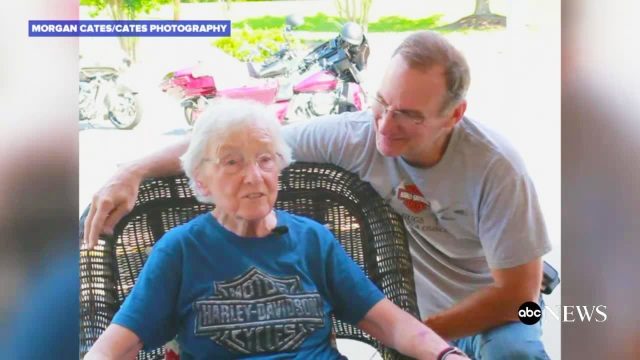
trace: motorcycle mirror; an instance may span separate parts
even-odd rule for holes
[[[301,15],[290,14],[285,18],[285,22],[288,27],[292,29],[294,29],[303,25],[304,23],[304,17],[300,16]]]
[[[340,35],[347,43],[354,45],[360,45],[364,39],[364,35],[362,27],[356,23],[352,22],[348,22],[343,25],[341,30]]]

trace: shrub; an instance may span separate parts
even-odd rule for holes
[[[243,61],[248,60],[253,51],[255,52],[253,60],[258,62],[263,61],[272,53],[280,49],[285,42],[281,29],[254,29],[247,25],[240,29],[233,28],[230,37],[217,39],[213,44],[226,53],[234,57]],[[301,41],[294,36],[290,36],[289,39],[293,49],[298,49],[302,47]],[[259,43],[262,48],[257,47]]]

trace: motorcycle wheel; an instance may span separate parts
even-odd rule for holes
[[[204,109],[202,104],[199,102],[197,104],[191,102],[187,104],[183,104],[184,108],[184,114],[187,124],[192,128],[198,118],[202,113]],[[206,99],[203,100],[206,102]],[[202,101],[202,97],[201,99],[200,101]]]
[[[109,119],[116,128],[126,130],[132,129],[140,122],[142,115],[142,107],[138,95],[131,92],[125,92],[116,96],[115,103],[112,99],[109,104],[109,110],[108,115]]]
[[[79,108],[79,121],[90,120],[96,116],[95,99],[96,94],[95,94],[90,83],[85,81],[80,81],[79,90],[79,100],[78,104]]]
[[[185,106],[184,109],[184,115],[187,123],[191,128],[195,122],[195,120],[196,116],[194,115],[198,112],[194,111],[194,106]]]

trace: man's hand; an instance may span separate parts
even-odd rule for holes
[[[127,213],[131,211],[135,203],[138,193],[138,189],[143,177],[139,172],[129,167],[120,167],[116,173],[93,197],[90,210],[84,225],[84,243],[90,250],[97,244],[99,235],[103,233],[112,234],[115,226]]]
[[[93,248],[97,243],[98,238],[101,233],[112,233],[115,226],[126,214],[132,210],[136,200],[140,184],[146,177],[161,177],[180,174],[182,170],[179,158],[188,148],[190,137],[186,136],[175,143],[152,153],[147,156],[119,167],[116,173],[93,197],[90,211],[86,219],[84,227],[84,242],[88,248]]]

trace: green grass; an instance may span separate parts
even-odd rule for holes
[[[441,26],[440,21],[442,14],[436,14],[429,17],[417,19],[411,19],[395,16],[382,17],[376,22],[369,23],[368,28],[368,32],[388,32],[411,31],[431,29]],[[329,16],[323,13],[319,13],[313,16],[305,17],[305,21],[304,25],[296,29],[301,31],[320,32],[333,32],[337,31],[341,28],[342,20],[334,16]],[[264,17],[251,18],[238,22],[233,23],[233,27],[240,29],[247,25],[254,29],[281,29],[285,23],[285,16],[262,16]]]
[[[272,52],[278,49],[283,42],[282,29],[285,23],[285,16],[263,16],[261,17],[251,18],[232,24],[233,28],[232,36],[228,38],[222,38],[215,41],[214,45],[231,55],[242,60],[247,60],[251,50],[256,48],[258,43],[268,47],[269,51],[261,50],[254,59],[254,61],[262,61]],[[399,32],[423,30],[433,30],[444,33],[458,32],[467,33],[473,31],[465,28],[456,29],[442,28],[444,24],[440,22],[444,14],[435,14],[431,16],[418,19],[412,19],[396,16],[381,17],[378,21],[369,23],[368,32]],[[313,16],[305,17],[305,24],[296,30],[313,32],[336,33],[342,25],[340,18],[322,13],[318,13]],[[289,38],[293,42],[292,46],[297,49],[314,47],[327,39],[312,39],[308,38],[303,40],[294,36]]]
[[[338,17],[330,16],[323,13],[319,13],[313,16],[304,17],[304,24],[295,30],[318,32],[333,32],[339,30],[341,27],[341,22]],[[242,28],[246,25],[254,29],[282,29],[285,23],[285,16],[262,16],[264,17],[250,18],[239,22],[235,22],[232,24],[234,28]]]
[[[368,28],[369,32],[392,32],[411,31],[432,29],[440,26],[440,19],[442,18],[443,14],[437,14],[426,18],[411,19],[395,16],[382,17],[377,21],[369,24]]]

